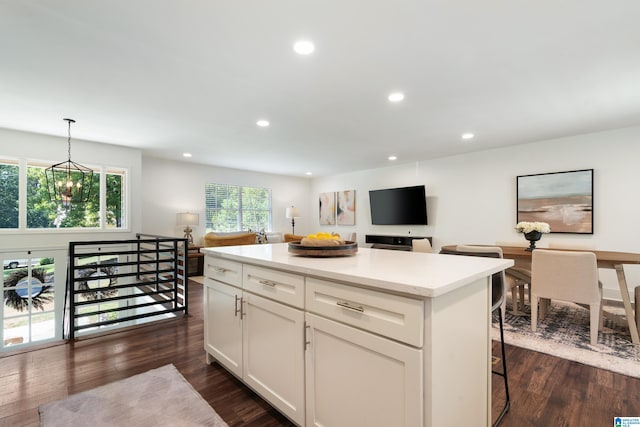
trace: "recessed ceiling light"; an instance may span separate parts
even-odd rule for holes
[[[397,156],[391,155],[393,156],[389,156],[388,159],[388,160],[392,161],[397,160]]]
[[[187,157],[188,158],[192,157],[192,154],[190,153],[185,152],[184,154],[183,152],[183,157]]]
[[[463,140],[470,140],[474,138],[476,136],[472,133],[465,133],[461,136]]]
[[[262,127],[268,127],[270,124],[271,123],[267,120],[261,119],[256,122],[257,126]]]
[[[301,55],[308,55],[314,52],[315,48],[314,44],[310,41],[306,40],[300,40],[295,43],[293,47],[295,52]]]
[[[396,93],[392,93],[388,96],[388,100],[391,102],[399,102],[403,101],[405,96],[403,93],[399,92],[394,92]]]
[[[306,172],[305,175],[309,175],[308,176],[312,175],[312,172]]]

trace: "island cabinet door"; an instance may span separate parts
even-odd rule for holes
[[[305,415],[304,392],[304,311],[252,294],[244,293],[244,330],[243,343],[244,381],[270,403],[299,425],[304,425]]]
[[[214,359],[238,377],[242,377],[242,298],[242,291],[238,288],[205,277],[204,296],[204,321],[205,349],[209,364]]]
[[[308,329],[305,362],[307,398],[307,426],[342,427],[366,426],[395,427],[414,427],[423,425],[423,387],[422,350],[411,347],[313,314],[306,314],[306,325]]]

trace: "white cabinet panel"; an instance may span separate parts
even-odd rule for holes
[[[248,291],[295,307],[304,308],[304,286],[305,280],[303,276],[271,269],[248,265],[243,266],[243,289]]]
[[[423,390],[422,351],[312,314],[306,313],[306,320],[309,331],[306,337],[309,341],[305,364],[307,399],[307,426],[351,427],[356,426],[379,427],[423,426]]]
[[[312,278],[307,278],[306,285],[306,310],[397,340],[407,343],[416,347],[423,347],[423,331],[424,301],[380,292]]]
[[[304,402],[304,314],[302,310],[289,307],[252,294],[244,293],[245,307],[243,342],[244,381],[274,406],[298,424],[304,425]]]
[[[242,285],[242,263],[222,259],[207,255],[204,261],[204,276],[229,284],[239,287]]]
[[[209,278],[205,278],[204,287],[204,303],[205,311],[204,315],[205,351],[238,377],[242,377],[242,321],[240,313],[241,307],[241,290]]]

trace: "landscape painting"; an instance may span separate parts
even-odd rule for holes
[[[568,233],[593,234],[593,169],[519,176],[517,178],[517,221],[544,222],[549,224],[552,233]]]

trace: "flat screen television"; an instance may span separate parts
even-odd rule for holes
[[[427,225],[426,191],[424,185],[416,186],[375,190],[370,190],[369,194],[372,225]]]

